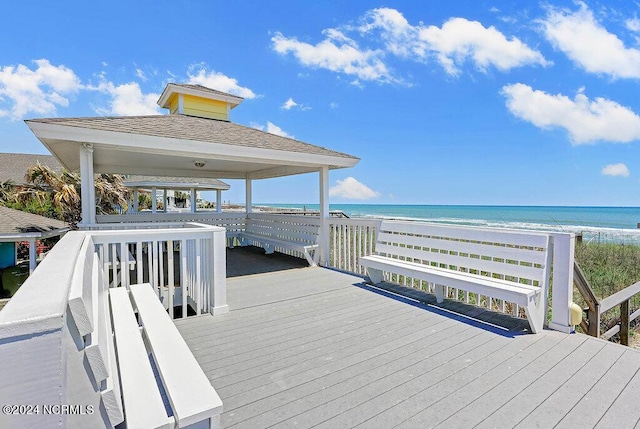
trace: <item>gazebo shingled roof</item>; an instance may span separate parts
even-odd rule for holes
[[[0,206],[0,235],[11,235],[27,233],[35,233],[50,232],[59,229],[68,229],[69,227],[65,222],[30,213],[17,210],[2,206]]]
[[[84,143],[93,144],[96,155],[95,172],[154,175],[162,171],[165,175],[189,177],[245,178],[246,173],[264,171],[255,178],[277,177],[314,171],[322,164],[328,165],[330,169],[354,166],[360,159],[350,155],[222,120],[203,118],[178,114],[122,117],[53,118],[34,119],[25,121],[39,138],[68,170],[77,170],[80,166],[78,145]],[[193,169],[194,160],[210,160],[212,151],[216,153],[213,157],[226,162],[213,168]],[[294,167],[287,170],[267,172],[270,168],[284,165]],[[187,165],[175,163],[181,152],[187,159]],[[171,152],[171,160],[164,164],[161,159],[161,154]],[[235,160],[244,163],[229,170],[230,162]],[[308,164],[307,159],[315,165],[311,168],[295,168]],[[142,137],[149,142],[139,146]],[[127,155],[118,158],[118,153]],[[100,154],[101,150],[109,153]]]

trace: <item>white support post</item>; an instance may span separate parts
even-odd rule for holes
[[[79,151],[81,184],[81,208],[82,218],[80,226],[84,226],[94,224],[96,211],[95,204],[95,191],[93,165],[93,145],[84,143],[80,147]]]
[[[31,274],[35,270],[37,262],[37,247],[36,238],[30,238],[29,241],[29,273]]]
[[[157,211],[157,207],[156,209],[157,204],[157,200],[156,187],[152,187],[152,206],[151,210],[154,215]]]
[[[320,209],[320,224],[319,239],[320,265],[325,266],[329,265],[329,203],[329,174],[328,166],[323,166],[319,172]]]
[[[222,191],[219,189],[217,189],[216,192],[216,212],[220,213],[221,211],[222,213]]]
[[[190,209],[191,213],[196,213],[196,192],[194,188],[191,188],[190,191]]]
[[[552,318],[548,328],[567,333],[571,333],[570,316],[570,308],[573,298],[573,279],[575,247],[575,234],[571,233],[551,233],[553,244],[553,271],[552,294]]]
[[[138,197],[139,199],[139,193],[138,188],[134,188],[133,205],[133,212],[137,213],[139,210],[139,202]]]
[[[178,112],[176,113],[183,114],[184,114],[184,95],[182,94],[178,94]]]
[[[245,181],[245,201],[246,213],[247,215],[252,212],[252,181],[247,174]]]
[[[223,227],[212,233],[212,241],[213,251],[209,263],[213,270],[213,276],[211,285],[210,302],[210,311],[213,316],[229,313],[229,309],[226,298],[226,233]]]
[[[167,205],[168,207],[167,200],[167,188],[163,189],[163,210],[166,214],[167,210]]]

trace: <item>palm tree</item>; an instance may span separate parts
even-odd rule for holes
[[[51,201],[58,212],[61,219],[75,227],[81,219],[81,200],[80,195],[81,183],[80,176],[76,173],[65,170],[58,174],[50,168],[38,163],[27,171],[25,178],[29,185],[25,186],[16,195],[16,200],[24,204],[35,201],[41,204]],[[129,190],[123,185],[123,176],[115,174],[98,174],[94,179],[96,194],[96,205],[98,214],[106,214],[115,213],[115,206],[126,206]]]
[[[124,176],[116,174],[110,174],[104,173],[99,175],[95,178],[96,202],[97,210],[98,214],[113,214],[115,207],[126,207],[130,196],[130,191],[124,184]]]
[[[15,184],[10,180],[6,180],[8,181],[0,182],[0,204],[3,204],[7,202],[12,200],[15,194]]]

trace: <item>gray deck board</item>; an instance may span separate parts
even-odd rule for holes
[[[552,359],[538,360],[516,376],[508,379],[472,403],[473,406],[459,412],[445,421],[447,425],[490,427],[502,426],[507,427],[516,425],[534,410],[540,418],[541,427],[553,427],[575,403],[579,401],[591,387],[624,351],[619,347],[605,347],[581,368],[577,368],[578,362],[575,362],[576,370],[573,374],[560,374],[559,380],[566,378],[570,379],[551,394],[541,389],[538,401],[534,395],[536,384],[547,383],[549,377],[557,376],[557,372],[562,370],[561,362],[556,362]],[[544,400],[542,404],[536,408],[537,403]],[[585,342],[583,346],[592,342]]]
[[[522,332],[527,322],[450,301],[437,306],[431,295],[395,285],[383,284],[383,290],[366,285],[360,277],[326,269],[297,267],[259,274],[239,275],[241,266],[236,264],[236,277],[227,279],[230,314],[215,317],[204,315],[175,321],[178,328],[224,402],[223,428],[311,427],[328,428],[519,427],[635,427],[640,422],[640,352],[578,334],[568,335],[548,330],[536,335]],[[501,325],[503,329],[476,321],[451,311],[474,314],[485,322]],[[286,268],[286,258],[277,259],[279,269]]]

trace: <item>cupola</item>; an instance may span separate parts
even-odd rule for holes
[[[169,83],[165,88],[158,102],[159,107],[170,109],[170,114],[180,114],[204,118],[230,121],[230,111],[243,101],[243,98],[199,85],[191,84],[183,84]]]

